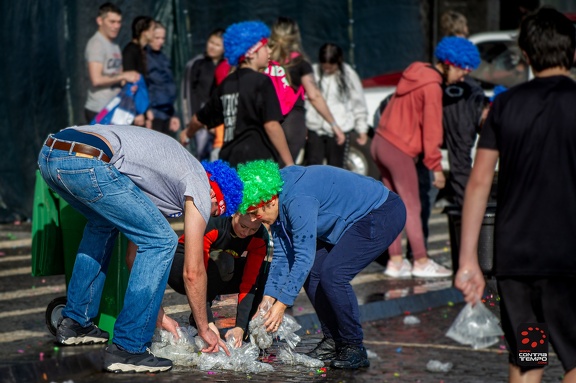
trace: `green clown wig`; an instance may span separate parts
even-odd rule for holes
[[[238,165],[238,174],[244,185],[243,198],[238,210],[241,214],[245,214],[249,208],[257,206],[262,203],[268,202],[278,195],[282,188],[284,182],[281,177],[278,164],[270,160],[257,160]]]

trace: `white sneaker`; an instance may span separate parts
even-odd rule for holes
[[[416,277],[425,278],[435,278],[448,277],[452,275],[452,271],[442,266],[435,262],[431,259],[427,259],[429,260],[423,265],[417,262],[414,262],[414,266],[412,269],[412,275]]]
[[[400,265],[390,260],[388,262],[387,267],[383,274],[393,278],[404,278],[411,277],[412,266],[408,260],[404,259]]]

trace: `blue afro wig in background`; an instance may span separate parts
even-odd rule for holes
[[[494,87],[493,94],[489,99],[491,103],[495,101],[493,100],[500,94],[508,90],[506,89],[509,89],[504,86],[500,85],[497,85]]]
[[[436,58],[441,62],[447,62],[463,69],[468,70],[474,70],[480,65],[480,58],[479,53],[475,45],[468,40],[462,37],[445,37],[436,45],[435,54]]]
[[[206,172],[211,174],[210,180],[211,180],[217,183],[221,190],[226,204],[226,210],[223,216],[231,216],[237,211],[242,201],[243,193],[243,184],[236,170],[230,166],[227,162],[220,160],[212,162],[203,161],[202,164]]]
[[[226,30],[223,36],[224,52],[224,56],[231,66],[236,66],[239,64],[239,60],[241,56],[246,54],[249,49],[262,39],[270,37],[270,30],[263,22],[257,21],[247,21],[230,25]]]

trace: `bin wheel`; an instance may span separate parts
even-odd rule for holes
[[[61,313],[65,306],[66,306],[67,300],[66,296],[62,296],[54,299],[49,303],[47,307],[45,316],[46,324],[48,329],[52,335],[56,335],[57,329],[58,324],[62,317]]]

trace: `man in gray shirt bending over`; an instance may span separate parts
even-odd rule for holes
[[[177,141],[162,133],[133,126],[90,125],[68,128],[48,137],[38,159],[40,173],[48,185],[73,207],[88,219],[67,290],[67,303],[57,330],[57,342],[67,345],[109,342],[109,334],[95,326],[92,321],[97,315],[113,246],[119,230],[130,240],[129,249],[131,271],[122,309],[115,322],[113,343],[107,346],[104,353],[104,367],[110,372],[156,372],[169,370],[173,365],[170,360],[154,356],[148,350],[157,322],[157,318],[178,241],[177,236],[166,218],[184,216],[184,231],[187,239],[184,252],[184,285],[200,336],[208,343],[203,352],[217,352],[221,346],[228,353],[226,346],[216,333],[209,328],[206,312],[206,273],[203,254],[203,238],[209,216],[227,216],[235,213],[242,199],[242,184],[235,170],[223,161],[201,164]],[[171,320],[164,316],[160,321],[165,329]]]

